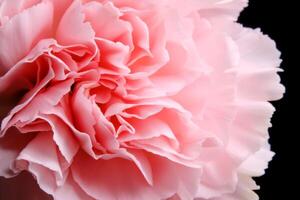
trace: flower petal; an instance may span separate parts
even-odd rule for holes
[[[38,41],[45,38],[50,37],[53,20],[53,7],[51,3],[47,1],[45,1],[30,8],[13,17],[10,21],[0,28],[0,62],[1,68],[0,75],[8,70],[21,59],[36,45]]]
[[[56,31],[56,38],[59,43],[63,45],[67,45],[80,44],[90,45],[93,44],[93,41],[95,33],[89,23],[84,22],[84,15],[82,12],[82,7],[80,1],[76,0],[75,0],[71,5],[65,12],[60,22]]]
[[[20,133],[19,132],[16,128],[10,128],[4,136],[0,138],[0,155],[1,153],[0,161],[1,165],[0,166],[0,176],[3,176],[7,178],[11,177],[15,175],[13,171],[13,165],[15,160],[23,149],[33,137],[32,135],[24,135]]]

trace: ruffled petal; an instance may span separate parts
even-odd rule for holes
[[[84,192],[78,185],[74,180],[71,174],[70,173],[64,185],[58,188],[57,189],[53,195],[54,199],[59,200],[71,199],[74,200],[95,200]]]
[[[255,30],[245,29],[238,26],[239,33],[236,37],[236,41],[239,48],[240,53],[241,57],[240,62],[240,66],[237,70],[238,74],[238,94],[241,98],[249,100],[268,101],[280,99],[285,90],[283,86],[280,83],[280,77],[276,74],[282,70],[278,68],[281,62],[280,56],[280,52],[277,50],[276,45],[268,36],[262,34],[260,30]]]
[[[43,119],[48,122],[51,127],[51,129],[53,132],[53,139],[58,147],[60,151],[65,158],[70,164],[79,149],[79,145],[74,136],[72,132],[66,124],[62,120],[57,117],[53,115],[46,115],[39,118]]]
[[[82,12],[82,7],[80,1],[76,0],[71,5],[65,12],[61,19],[56,31],[56,38],[59,43],[63,45],[70,45],[77,44],[90,45],[94,43],[93,41],[95,33],[89,23],[84,22],[84,15]]]
[[[14,171],[14,162],[20,153],[23,149],[30,141],[33,137],[33,135],[24,135],[20,134],[18,130],[14,128],[12,128],[7,131],[6,135],[0,138],[0,152],[1,156],[0,159],[1,163],[0,168],[0,176],[5,176],[3,177],[9,178],[15,175]]]
[[[1,68],[0,74],[4,73],[8,70],[21,59],[42,39],[50,37],[52,31],[51,29],[53,21],[53,7],[50,2],[46,1],[25,10],[11,19],[4,25],[0,29],[0,60]]]
[[[52,134],[50,133],[45,132],[43,133],[39,133],[22,151],[18,157],[17,160],[22,160],[26,161],[30,163],[34,163],[49,169],[50,170],[56,173],[61,176],[62,176],[62,170],[59,164],[56,150],[56,146],[52,139]],[[42,147],[40,146],[44,146],[41,150],[37,147]],[[46,146],[44,145],[47,144]]]
[[[72,171],[75,180],[80,187],[88,194],[96,199],[100,199],[103,198],[109,200],[119,199],[146,200],[152,200],[159,199],[159,196],[155,193],[150,190],[152,190],[137,167],[130,161],[120,158],[116,158],[108,160],[99,160],[95,161],[83,153],[79,153],[72,167]],[[80,163],[85,162],[85,166],[86,167],[82,168]],[[108,175],[107,170],[111,171]]]

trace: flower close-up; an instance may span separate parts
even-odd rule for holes
[[[15,179],[13,187],[23,187],[32,176],[40,190],[56,200],[258,200],[258,195],[253,191],[259,188],[252,178],[263,174],[274,154],[270,149],[268,129],[272,126],[270,120],[275,110],[270,101],[281,99],[285,89],[280,83],[280,54],[274,41],[257,29],[246,28],[237,22],[238,15],[248,5],[246,0],[0,0],[0,175],[8,181]],[[33,190],[17,200],[45,200]],[[17,179],[24,172],[32,175]]]

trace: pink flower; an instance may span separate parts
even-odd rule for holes
[[[36,180],[40,188],[57,200],[161,200],[165,199],[200,200],[255,200],[258,196],[251,191],[257,187],[251,177],[262,175],[273,155],[268,146],[268,130],[274,109],[268,101],[280,99],[284,90],[279,77],[280,53],[276,50],[275,43],[259,31],[245,28],[235,22],[239,13],[246,4],[246,0],[81,0],[0,0],[0,88],[1,104],[0,176],[10,178],[24,171],[30,172]],[[28,174],[11,185],[27,185]],[[30,194],[22,199],[43,199],[47,197],[38,197],[36,192]],[[0,189],[0,193],[5,193],[4,189]]]

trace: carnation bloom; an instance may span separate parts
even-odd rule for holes
[[[268,146],[268,130],[274,109],[269,102],[281,98],[284,90],[279,77],[280,54],[276,49],[275,43],[260,31],[242,27],[236,21],[240,11],[248,4],[245,0],[46,0],[0,0],[0,118],[1,122],[0,143],[0,175],[10,179],[23,171],[30,172],[41,189],[57,200],[158,200],[172,199],[191,200],[257,200],[257,195],[251,190],[258,189],[251,177],[262,175],[273,155]],[[15,185],[26,185],[28,176],[16,181]],[[29,194],[25,199],[33,199],[37,192]]]

